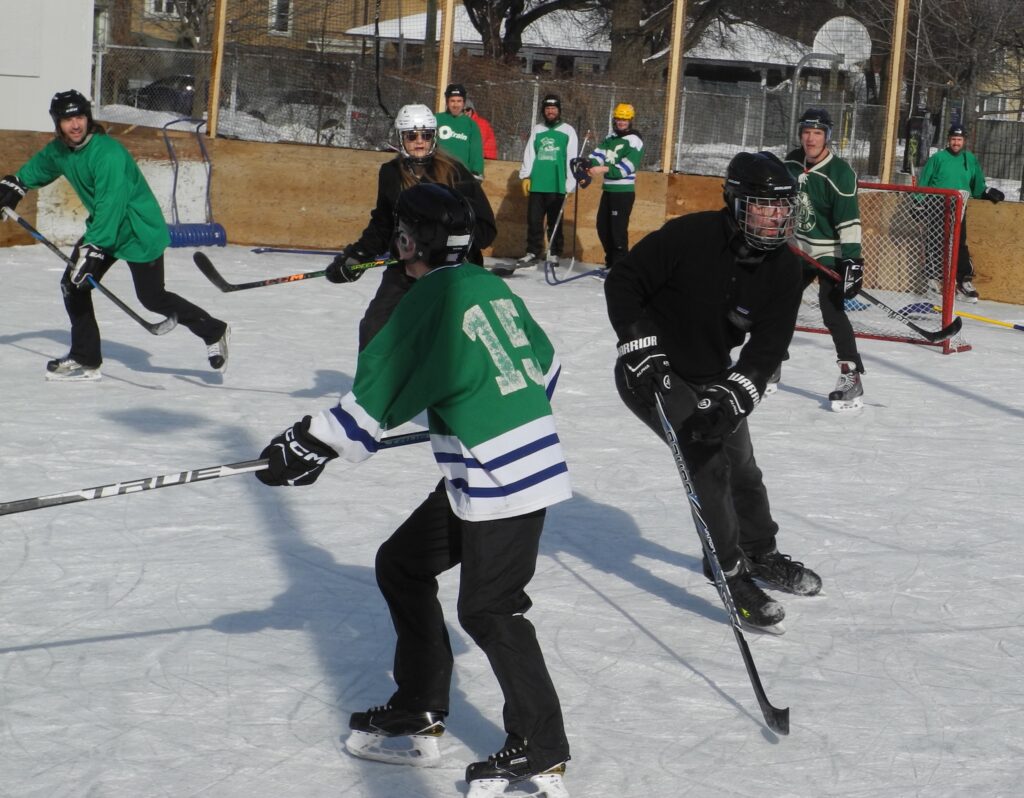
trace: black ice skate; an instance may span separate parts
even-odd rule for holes
[[[785,630],[779,625],[785,616],[784,607],[762,591],[754,581],[745,558],[741,558],[739,562],[729,571],[725,573],[726,582],[743,625],[756,631],[763,631],[781,635]],[[706,556],[703,561],[703,573],[713,584],[714,578]]]
[[[351,733],[345,742],[346,749],[355,756],[371,760],[422,767],[431,767],[440,763],[440,751],[438,741],[445,731],[445,712],[413,711],[395,708],[386,705],[351,714],[350,722]]]
[[[800,562],[794,561],[787,555],[781,554],[776,548],[771,551],[760,555],[747,556],[747,568],[755,579],[769,587],[804,596],[812,596],[821,592],[822,584],[821,577]]]
[[[221,337],[215,342],[208,345],[207,350],[208,360],[212,368],[217,371],[222,373],[227,369],[228,347],[231,330],[229,325],[226,325],[225,330]]]
[[[859,409],[863,407],[863,389],[860,377],[855,363],[848,361],[839,361],[841,372],[834,391],[829,394],[829,400],[831,404],[831,409],[836,412],[845,412]]]
[[[979,299],[979,295],[977,291],[974,287],[971,278],[967,278],[958,282],[957,287],[957,298],[970,303],[977,303]]]
[[[466,777],[469,787],[467,798],[492,798],[496,796],[528,795],[532,798],[570,798],[562,779],[565,772],[565,762],[552,763],[543,761],[537,762],[531,754],[528,743],[511,738],[503,749],[483,762],[472,763],[467,768]],[[532,786],[529,792],[507,792],[508,786],[530,781]]]

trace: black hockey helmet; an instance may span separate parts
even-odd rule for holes
[[[93,124],[93,119],[90,101],[82,94],[75,89],[56,93],[53,97],[50,104],[49,113],[56,129],[59,129],[59,120],[82,115],[87,117],[89,129]]]
[[[801,115],[798,125],[798,135],[805,129],[820,129],[825,131],[825,136],[826,144],[831,141],[833,129],[833,122],[827,110],[820,108],[809,108]]]
[[[453,96],[466,98],[467,94],[465,85],[458,83],[451,83],[445,88],[444,96],[448,98]]]
[[[462,194],[447,186],[435,183],[419,183],[401,192],[395,206],[393,253],[404,261],[422,260],[432,267],[462,262],[471,246],[476,217],[469,202]],[[402,252],[410,252],[403,259]]]
[[[729,162],[724,187],[724,197],[727,207],[749,246],[757,250],[766,251],[774,250],[786,243],[794,229],[798,204],[799,182],[789,172],[780,159],[770,152],[763,151],[758,153],[740,152]]]
[[[957,136],[966,138],[967,132],[965,126],[960,123],[952,123],[947,134],[947,138]]]
[[[560,97],[556,94],[550,93],[544,96],[542,103],[542,109],[546,107],[553,106],[561,110],[561,104]]]

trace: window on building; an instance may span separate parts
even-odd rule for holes
[[[270,0],[270,13],[269,26],[271,32],[280,33],[289,33],[291,29],[291,0]]]
[[[150,10],[153,14],[164,16],[174,15],[176,13],[175,4],[175,0],[149,0]]]

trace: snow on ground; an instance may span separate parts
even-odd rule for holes
[[[566,782],[574,798],[666,796],[1010,796],[1019,793],[1024,718],[1020,498],[1024,491],[1018,455],[1024,409],[1024,334],[966,321],[971,352],[945,356],[925,347],[864,341],[866,407],[856,415],[831,414],[824,399],[837,375],[829,339],[797,333],[779,392],[756,409],[751,426],[786,552],[818,569],[827,585],[821,598],[784,597],[787,633],[780,637],[747,635],[769,699],[791,709],[792,734],[781,738],[766,730],[718,597],[699,572],[699,546],[670,453],[622,407],[611,382],[614,348],[599,283],[589,278],[551,288],[538,272],[519,273],[510,282],[552,336],[565,366],[554,406],[576,486],[575,498],[551,510],[531,591],[535,624],[562,700],[573,753]],[[464,766],[502,743],[500,695],[485,660],[454,621],[455,573],[441,583],[457,659],[444,767],[422,771],[353,759],[341,748],[349,714],[389,697],[393,633],[371,571],[376,547],[439,479],[426,445],[387,450],[357,468],[334,463],[315,486],[270,490],[250,475],[0,517],[0,796],[414,798],[463,794]],[[56,385],[43,381],[44,361],[68,351],[68,325],[59,297],[60,263],[41,246],[0,249],[4,289],[0,319],[2,501],[254,458],[271,436],[301,416],[331,404],[352,384],[357,323],[379,277],[340,287],[315,280],[220,294],[193,266],[189,250],[168,251],[168,287],[233,324],[230,369],[222,376],[208,370],[203,343],[183,329],[153,338],[102,296],[94,299],[105,339],[102,382]],[[228,280],[243,281],[323,268],[322,259],[227,248],[208,251]],[[983,301],[969,311],[1020,322],[1024,309]],[[118,265],[104,283],[138,309],[126,270]]]

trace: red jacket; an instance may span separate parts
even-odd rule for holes
[[[467,113],[476,123],[480,129],[483,148],[483,154],[485,159],[498,159],[496,139],[493,129],[488,120],[479,115],[474,109],[467,109]]]

